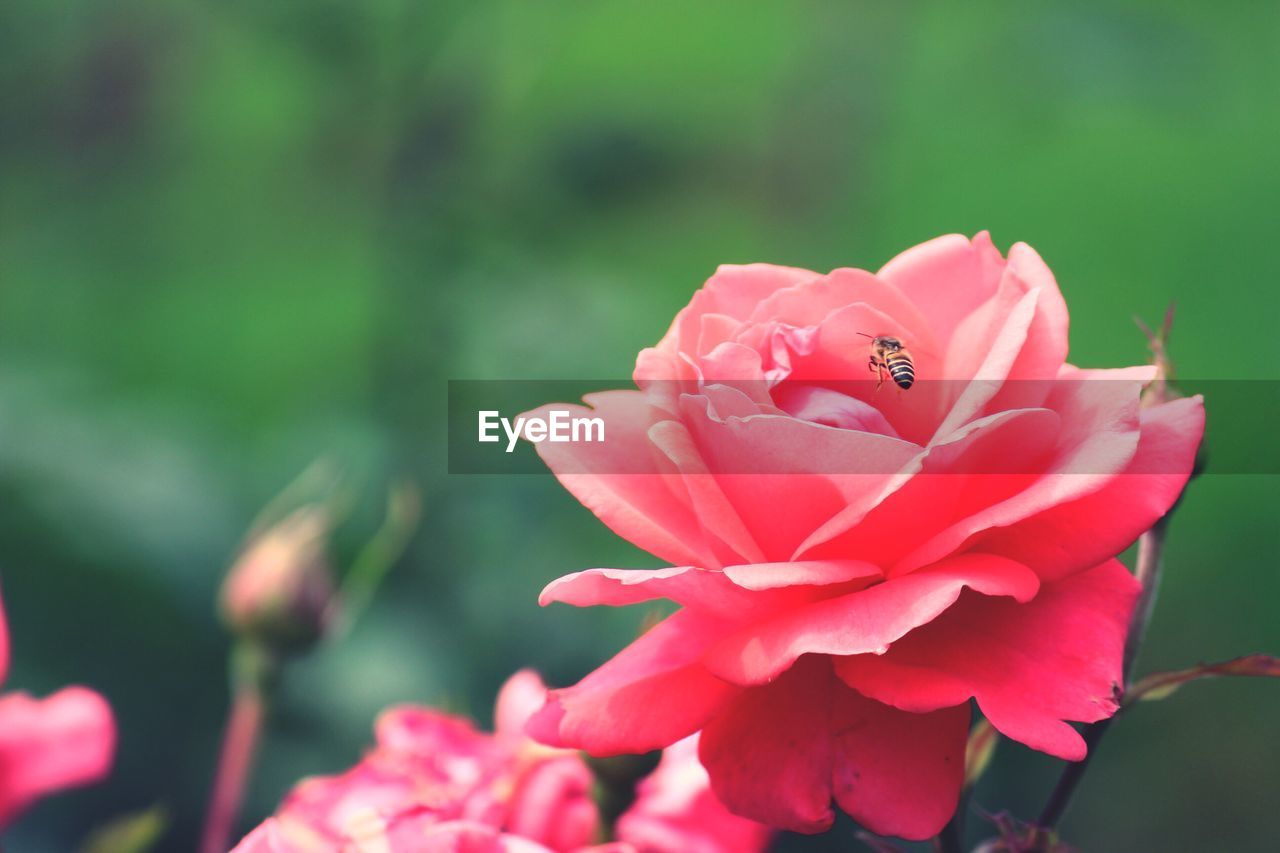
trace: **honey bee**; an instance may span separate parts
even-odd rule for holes
[[[914,382],[915,376],[913,361],[909,352],[898,338],[882,335],[859,334],[871,339],[871,350],[868,367],[878,375],[877,390],[882,386],[886,372],[898,387],[903,390],[909,389]]]

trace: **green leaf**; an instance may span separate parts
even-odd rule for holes
[[[1280,658],[1264,654],[1253,654],[1213,664],[1202,664],[1183,670],[1150,674],[1138,681],[1128,690],[1124,701],[1126,706],[1138,701],[1152,701],[1166,698],[1186,683],[1202,678],[1221,676],[1280,677]]]
[[[965,764],[964,788],[968,789],[974,785],[986,770],[992,759],[999,737],[998,731],[986,719],[982,719],[972,728],[967,742]]]
[[[147,809],[118,817],[93,831],[82,848],[83,853],[147,853],[154,848],[168,828],[170,823],[167,811],[163,806],[156,805]]]

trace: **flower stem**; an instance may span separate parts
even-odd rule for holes
[[[1037,825],[1046,829],[1052,829],[1062,817],[1069,805],[1072,797],[1094,754],[1098,743],[1112,720],[1107,719],[1087,726],[1083,735],[1087,748],[1086,756],[1078,762],[1068,762],[1037,821]]]
[[[1123,658],[1123,673],[1126,690],[1131,679],[1133,667],[1141,647],[1156,599],[1163,565],[1163,548],[1169,520],[1172,515],[1173,509],[1157,521],[1150,530],[1139,539],[1135,576],[1142,587],[1131,620]]]
[[[232,665],[232,700],[223,736],[218,764],[199,849],[201,853],[226,853],[241,806],[265,718],[268,695],[274,683],[277,666],[273,656],[252,643],[244,643],[235,649]]]
[[[1172,509],[1140,537],[1135,572],[1141,588],[1131,619],[1126,639],[1122,668],[1123,685],[1127,688],[1152,612],[1160,580],[1164,542],[1169,520],[1172,514]],[[1083,735],[1087,748],[1086,756],[1080,762],[1069,762],[1065,768],[1038,819],[1038,826],[1048,829],[1053,828],[1066,812],[1072,797],[1092,758],[1099,743],[1115,717],[1086,726]]]

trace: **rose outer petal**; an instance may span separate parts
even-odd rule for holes
[[[725,629],[722,621],[683,609],[664,620],[572,687],[550,691],[546,705],[533,716],[525,730],[534,738],[548,745],[582,749],[594,755],[640,753],[664,747],[697,731],[738,690],[709,673],[697,658]]]
[[[765,850],[773,833],[764,825],[732,814],[712,793],[707,772],[698,759],[698,738],[696,734],[665,749],[657,768],[637,785],[635,801],[617,821],[615,835],[628,849],[648,853],[747,853]]]
[[[556,602],[579,606],[622,606],[665,598],[691,608],[708,612],[727,618],[746,610],[754,609],[756,601],[751,592],[737,585],[722,572],[685,566],[653,570],[637,570],[597,568],[571,574],[553,581],[541,593],[539,603],[544,606]]]
[[[1111,560],[1096,568],[1044,586],[1034,600],[1025,604],[985,596],[967,595],[939,618],[902,638],[883,656],[861,655],[838,659],[834,665],[840,678],[866,696],[908,711],[921,712],[947,707],[975,698],[986,717],[1000,732],[1029,746],[1067,760],[1080,760],[1087,750],[1082,737],[1065,721],[1094,722],[1114,714],[1127,626],[1140,585],[1118,561]]]
[[[719,572],[688,566],[649,570],[595,568],[564,576],[549,584],[540,595],[539,603],[544,606],[556,602],[579,606],[623,606],[666,598],[691,609],[723,619],[727,623],[755,618],[780,607],[807,603],[823,596],[816,588],[843,585],[862,587],[882,578],[880,570],[872,564],[853,560],[830,560],[781,563],[754,563],[727,567]]]
[[[494,718],[496,734],[500,737],[523,738],[525,726],[532,715],[544,705],[548,690],[541,677],[535,670],[526,668],[510,676],[500,689],[495,705]]]
[[[676,470],[649,439],[649,429],[669,416],[653,407],[642,391],[614,391],[589,395],[584,399],[592,408],[559,404],[545,408],[571,411],[576,416],[600,417],[605,421],[607,440],[603,442],[554,443],[545,441],[536,445],[539,455],[566,488],[618,535],[670,563],[715,566],[720,562],[684,493]]]
[[[1034,567],[1043,580],[1055,580],[1083,567],[1095,564],[1124,550],[1172,507],[1189,479],[1204,427],[1204,406],[1200,396],[1173,401],[1140,412],[1141,432],[1133,460],[1124,471],[1110,479],[1102,489],[1084,497],[1059,504],[1011,526],[983,530],[964,544],[1010,557]]]
[[[844,655],[867,653],[881,654],[894,642],[914,629],[931,621],[953,604],[966,586],[986,595],[1010,596],[1021,602],[1035,597],[1040,581],[1027,566],[989,554],[966,554],[946,560],[931,568],[885,582],[857,592],[790,609],[773,618],[738,629],[711,647],[702,659],[708,669],[722,679],[740,685],[762,684],[776,678],[805,653]]]
[[[827,659],[807,657],[772,684],[745,690],[702,731],[699,755],[710,776],[713,791],[732,812],[780,828],[807,833],[824,832],[833,822],[832,798],[872,832],[922,840],[936,834],[954,811],[962,781],[969,708],[962,706],[928,714],[909,714],[865,698],[833,678]]]
[[[925,314],[941,343],[945,343],[959,322],[994,294],[1006,263],[992,243],[988,232],[982,231],[972,239],[956,234],[939,237],[905,251],[888,262],[877,274],[879,278],[893,284]]]
[[[925,539],[889,568],[889,575],[896,576],[930,564],[964,547],[973,537],[996,528],[1011,528],[1042,512],[1098,491],[1132,464],[1141,438],[1141,419],[1138,402],[1141,385],[1128,371],[1098,371],[1055,382],[1047,403],[1061,418],[1055,455],[1025,487],[974,512],[959,516],[951,525]],[[1096,565],[1096,560],[1076,562],[1076,571]],[[1026,563],[1039,573],[1042,568],[1035,562]],[[977,483],[995,479],[978,477]]]

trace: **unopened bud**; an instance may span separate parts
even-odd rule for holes
[[[271,650],[283,653],[300,652],[314,645],[324,634],[333,613],[334,585],[325,547],[330,530],[329,515],[321,509],[309,507],[298,510],[254,537],[240,554],[224,582],[221,599],[224,618],[238,636],[261,643]]]

